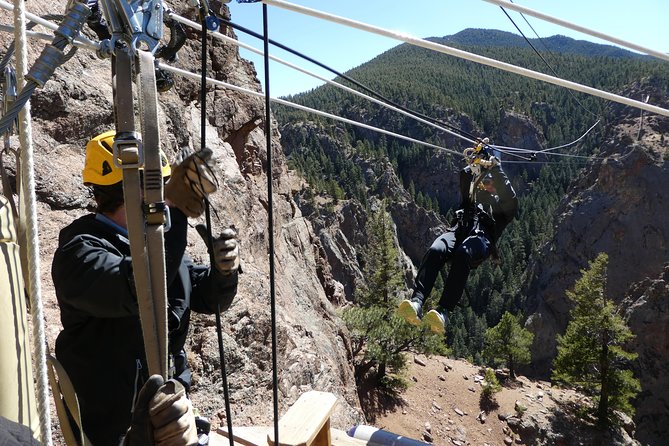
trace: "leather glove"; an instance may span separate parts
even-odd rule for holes
[[[131,426],[123,442],[123,446],[142,446],[146,445],[167,446],[196,446],[198,441],[193,410],[189,400],[187,399],[184,387],[177,380],[169,380],[165,383],[160,375],[152,375],[142,388],[138,396],[134,409]]]
[[[177,161],[172,169],[171,177],[165,187],[165,198],[191,218],[199,217],[204,212],[205,198],[217,190],[218,186],[213,170],[214,163],[212,157],[213,152],[209,149],[205,149],[191,154],[183,149],[178,158],[183,161]]]
[[[213,240],[213,253],[215,268],[224,275],[230,275],[238,271],[240,263],[239,258],[239,249],[236,231],[232,228],[226,228],[221,233],[219,237]],[[196,229],[207,245],[209,252],[212,252],[212,247],[209,245],[208,234],[204,225],[197,225]]]

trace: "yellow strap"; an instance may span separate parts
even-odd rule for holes
[[[64,368],[55,357],[51,355],[47,355],[47,361],[49,381],[52,391],[62,433],[67,446],[92,446],[92,444],[84,432],[82,425],[81,415],[77,396],[71,381]],[[68,414],[68,408],[79,430],[79,439],[75,434],[72,428]]]

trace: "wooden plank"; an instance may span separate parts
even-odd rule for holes
[[[255,427],[242,427],[234,426],[233,429],[234,440],[236,445],[245,446],[268,446],[267,441],[268,434],[273,431],[273,427],[261,426]],[[367,446],[367,442],[362,440],[351,437],[344,431],[331,427],[330,432],[331,442],[332,446]],[[229,446],[229,442],[227,434],[227,429],[224,427],[219,427],[216,434],[216,443],[210,443],[210,446]]]
[[[330,446],[329,419],[334,410],[337,400],[335,395],[326,392],[310,391],[301,395],[279,421],[279,446],[311,446],[318,439],[316,446]],[[267,443],[271,446],[275,445],[273,429],[267,436]]]
[[[331,428],[330,431],[331,432],[332,446],[366,446],[367,442],[366,441],[351,437],[344,431],[337,429]]]
[[[233,426],[233,438],[235,443],[244,446],[268,446],[267,441],[267,437],[272,428],[263,426],[255,427],[243,427]],[[226,427],[219,427],[217,430],[217,435],[224,438],[225,444],[229,445],[228,433]]]

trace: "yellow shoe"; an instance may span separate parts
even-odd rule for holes
[[[433,309],[426,314],[424,318],[424,322],[427,323],[431,331],[441,335],[445,334],[445,326],[448,320],[447,310],[443,309]]]
[[[421,308],[420,303],[406,299],[400,303],[400,304],[397,310],[397,315],[405,320],[409,323],[416,326],[420,326],[421,324],[420,316]]]

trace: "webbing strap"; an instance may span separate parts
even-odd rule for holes
[[[144,213],[146,220],[145,232],[150,270],[150,276],[154,308],[158,333],[158,343],[162,369],[160,373],[164,378],[168,379],[167,303],[166,294],[166,273],[164,243],[165,204],[164,199],[164,187],[160,154],[160,137],[158,121],[158,107],[154,58],[151,52],[138,50],[139,62],[139,91],[140,118],[144,155]]]
[[[18,213],[14,199],[11,186],[8,175],[5,169],[3,159],[4,152],[0,151],[0,180],[2,184],[3,192],[4,195],[7,199],[9,201],[12,214],[15,220],[18,220]]]
[[[123,184],[127,223],[135,284],[147,363],[150,374],[159,374],[168,380],[167,351],[167,323],[165,287],[165,268],[163,251],[162,226],[153,224],[146,226],[141,198],[141,186],[139,168],[143,160],[143,145],[137,140],[135,130],[132,73],[132,57],[129,51],[116,51],[114,94],[115,114],[117,131],[114,146],[115,164],[118,156],[123,173]],[[144,97],[140,94],[143,118],[141,123],[148,125],[152,118],[157,122],[157,110],[155,101],[144,104]],[[151,136],[154,132],[150,129],[147,142],[154,149],[160,164],[158,149],[159,140]],[[150,87],[145,81],[142,86],[143,91]],[[155,157],[150,153],[154,150],[148,150],[149,159]],[[153,198],[155,191],[148,190]],[[159,194],[162,198],[162,184]],[[151,250],[147,249],[147,243],[151,246]],[[153,282],[161,283],[154,287]],[[161,245],[156,250],[155,245]],[[151,200],[151,196],[144,199]]]
[[[56,358],[51,355],[47,355],[47,360],[49,381],[54,399],[56,410],[59,420],[62,434],[68,446],[90,446],[91,442],[83,431],[80,408],[74,387],[66,371]],[[78,437],[74,432],[72,428],[68,410],[72,418],[77,425],[79,432]]]

